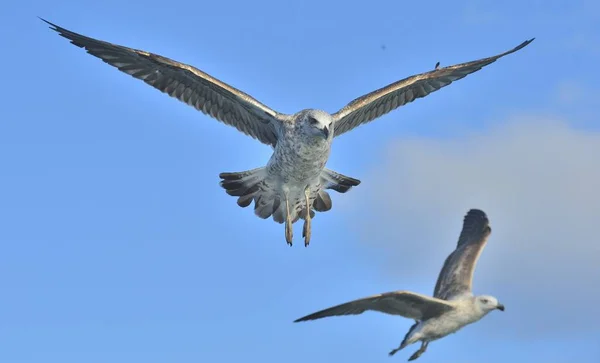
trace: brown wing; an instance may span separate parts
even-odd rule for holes
[[[463,227],[455,250],[448,256],[440,273],[434,291],[434,297],[445,300],[448,300],[465,293],[471,293],[473,274],[479,257],[484,247],[491,232],[488,218],[483,211],[476,209],[471,209],[464,218]]]
[[[535,37],[506,52],[490,57],[470,62],[455,65],[412,76],[396,82],[358,98],[353,101],[333,115],[335,136],[339,136],[344,133],[353,129],[358,126],[369,122],[397,108],[413,101],[417,98],[421,98],[473,73],[503,57],[519,50],[531,43]]]
[[[416,320],[424,320],[430,317],[439,315],[454,308],[451,304],[443,300],[438,299],[406,291],[398,291],[380,294],[369,297],[356,300],[325,309],[295,320],[294,322],[313,320],[331,316],[352,315],[357,315],[369,310],[380,312],[393,315],[397,315]]]
[[[101,59],[105,62],[163,92],[179,100],[224,123],[236,128],[240,131],[266,144],[275,146],[277,141],[277,128],[279,123],[285,116],[278,113],[241,91],[193,67],[159,55],[118,45],[84,36],[68,30],[40,18],[49,25],[62,36],[70,40],[72,44],[85,49],[91,54]]]

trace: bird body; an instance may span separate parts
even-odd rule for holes
[[[321,110],[307,109],[291,115],[277,112],[245,93],[196,68],[160,55],[103,41],[79,34],[42,19],[55,31],[92,55],[157,89],[273,148],[273,153],[266,166],[246,171],[220,173],[220,184],[230,195],[238,197],[238,206],[247,207],[253,202],[256,215],[264,219],[271,217],[278,223],[285,223],[285,233],[287,244],[292,245],[292,224],[299,219],[304,219],[303,236],[307,247],[311,237],[311,220],[316,212],[328,211],[333,207],[327,189],[342,193],[360,184],[360,180],[332,171],[325,167],[329,157],[333,139],[359,126],[370,122],[392,110],[426,96],[528,45],[533,39],[524,42],[511,50],[494,56],[443,68],[408,77],[355,99],[333,114]]]
[[[443,315],[438,316],[422,321],[418,322],[416,327],[407,333],[406,341],[402,343],[406,346],[419,341],[425,341],[429,342],[437,340],[451,334],[455,333],[462,328],[478,321],[491,311],[478,308],[475,297],[464,297],[466,298],[456,300],[452,302],[454,308]]]
[[[239,197],[238,202],[239,206],[247,206],[251,201],[255,201],[255,214],[264,219],[271,217],[278,223],[286,222],[286,238],[290,243],[292,239],[291,225],[301,218],[305,219],[304,238],[310,240],[310,220],[314,215],[314,210],[324,212],[331,208],[331,198],[325,189],[332,188],[342,193],[361,182],[356,179],[324,169],[330,154],[334,126],[330,115],[324,111],[308,109],[291,116],[292,122],[284,122],[280,128],[278,140],[271,157],[265,167],[239,173],[221,173],[222,185],[230,195]]]
[[[332,316],[355,315],[371,310],[415,320],[399,346],[388,353],[393,355],[407,346],[420,341],[422,346],[408,360],[414,360],[424,353],[429,343],[456,332],[466,326],[478,321],[495,309],[504,311],[504,307],[495,297],[487,295],[474,296],[471,291],[473,275],[478,258],[486,243],[491,231],[488,218],[482,210],[471,209],[464,218],[462,230],[456,248],[447,258],[440,272],[434,291],[435,296],[431,297],[408,291],[395,291],[355,300],[325,309],[295,320],[297,322],[319,319]]]
[[[284,123],[282,135],[275,148],[274,152],[267,165],[268,170],[270,175],[278,175],[284,184],[293,184],[289,186],[296,189],[305,187],[308,184],[316,185],[321,172],[324,168],[329,157],[333,138],[333,134],[328,131],[327,135],[314,135],[306,132],[302,122]],[[324,123],[331,124],[330,115],[322,111],[314,110],[305,110],[299,114],[313,114],[316,120],[325,119]],[[303,115],[295,115],[294,118],[299,119]],[[319,114],[319,118],[315,117]]]

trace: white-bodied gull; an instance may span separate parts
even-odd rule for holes
[[[333,207],[327,188],[342,193],[359,184],[360,180],[340,174],[325,167],[329,157],[333,138],[371,121],[401,106],[423,97],[492,63],[498,59],[521,49],[530,43],[533,39],[524,42],[515,48],[492,57],[442,68],[409,77],[367,94],[354,100],[334,114],[314,109],[306,109],[294,114],[279,113],[258,101],[251,96],[189,65],[155,54],[95,39],[73,32],[42,19],[54,30],[77,46],[124,72],[222,122],[272,147],[274,151],[266,166],[240,172],[225,172],[220,174],[220,184],[228,194],[237,197],[238,206],[247,207],[253,202],[255,214],[264,219],[271,217],[278,223],[285,223],[285,236],[288,244],[292,244],[292,224],[300,219],[304,220],[303,235],[308,246],[311,235],[311,221],[316,211],[325,212]]]
[[[392,350],[389,355],[393,355],[398,351],[411,344],[421,341],[421,347],[410,357],[409,361],[416,359],[425,352],[429,342],[442,338],[457,331],[463,327],[478,321],[494,309],[505,310],[495,297],[487,295],[473,296],[472,291],[472,280],[477,261],[491,232],[488,218],[482,210],[471,209],[464,218],[463,227],[455,250],[448,256],[440,273],[434,291],[435,296],[431,297],[408,291],[399,291],[384,293],[338,305],[309,315],[296,320],[295,322],[305,321],[340,315],[357,315],[369,310],[400,316],[415,320],[398,348]]]

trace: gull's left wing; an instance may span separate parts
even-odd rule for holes
[[[399,81],[365,95],[354,100],[333,115],[334,122],[334,136],[338,136],[358,126],[369,122],[397,108],[413,101],[417,98],[421,98],[473,73],[507,55],[515,52],[525,47],[535,39],[535,37],[506,52],[487,58],[442,68],[437,68],[432,71],[412,76]]]

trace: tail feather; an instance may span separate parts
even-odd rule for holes
[[[317,194],[314,200],[313,205],[314,210],[321,212],[329,211],[332,207],[332,201],[330,196],[326,189],[331,189],[341,193],[345,193],[354,186],[360,185],[360,180],[341,174],[326,168],[321,173],[321,184],[323,188]]]
[[[223,180],[219,183],[226,191],[230,195],[239,197],[258,191],[250,189],[259,184],[255,183],[264,173],[264,168],[257,168],[252,170],[236,173],[225,172],[218,175]]]
[[[261,168],[257,168],[241,172],[223,172],[219,174],[219,177],[225,180],[229,181],[234,180],[238,180],[242,179],[246,177],[250,177],[255,176],[260,172],[264,171],[264,167],[259,167]]]
[[[325,189],[332,189],[340,193],[344,193],[353,187],[359,185],[361,181],[357,179],[350,177],[344,175],[336,172],[329,169],[325,168],[321,174],[321,178],[324,183]]]
[[[232,196],[242,197],[243,196],[252,194],[253,196],[259,189],[259,184],[241,184],[237,185],[221,184],[226,189],[226,193]],[[238,183],[240,182],[235,182]]]
[[[226,190],[227,194],[238,197],[237,204],[244,208],[249,206],[254,200],[254,211],[257,216],[263,219],[266,219],[272,216],[279,223],[283,223],[284,219],[284,215],[281,209],[281,202],[278,195],[271,187],[266,179],[265,167],[262,167],[242,172],[226,172],[219,174],[221,179],[220,185]]]
[[[247,194],[249,195],[244,195],[239,197],[237,201],[237,203],[240,207],[245,208],[249,206],[253,200],[254,198],[254,194]]]
[[[261,195],[260,195],[255,199],[254,211],[257,216],[263,219],[265,219],[271,216],[273,211],[273,199],[269,199],[265,198]]]
[[[332,189],[342,193],[344,193],[352,187],[360,184],[360,180],[353,178],[344,175],[328,169],[324,169],[321,173],[320,178],[320,187],[318,191],[314,192],[311,196],[311,204],[310,215],[312,219],[315,215],[315,211],[320,212],[324,212],[329,211],[332,207],[332,200],[326,189]],[[304,202],[304,198],[299,198],[290,210],[292,221],[294,223],[300,219],[305,219],[306,213],[306,203]]]
[[[332,201],[330,197],[328,192],[324,190],[320,190],[318,193],[316,198],[313,204],[314,209],[319,212],[323,212],[328,211],[332,208]]]
[[[221,187],[223,187],[228,195],[238,197],[237,204],[244,209],[254,202],[254,213],[263,220],[272,216],[273,220],[278,223],[284,223],[286,215],[286,205],[272,183],[268,180],[265,167],[262,167],[242,172],[224,172],[219,174]],[[332,189],[343,194],[351,188],[360,184],[360,180],[349,177],[325,168],[320,174],[320,189],[312,192],[311,201],[310,217],[315,217],[315,212],[326,212],[332,208],[332,200],[326,189]],[[306,204],[303,196],[294,196],[289,200],[290,214],[293,223],[306,217]]]
[[[285,219],[285,203],[282,203],[278,196],[276,200],[276,205],[274,202],[273,215],[273,220],[278,223],[280,224],[284,223]]]

